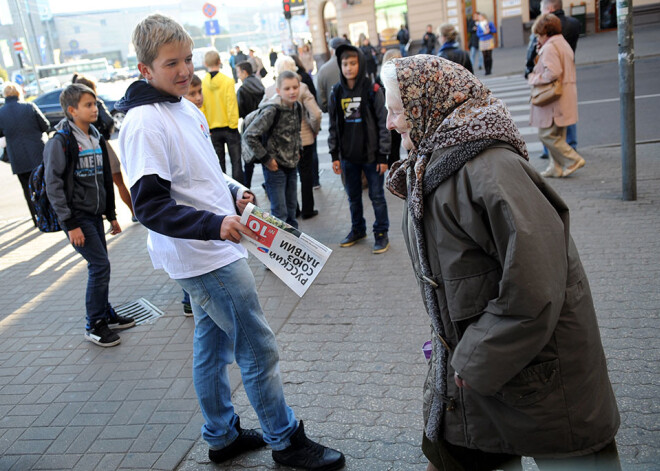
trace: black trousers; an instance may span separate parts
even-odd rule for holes
[[[225,143],[227,146],[232,167],[231,177],[243,185],[245,183],[241,157],[241,138],[237,129],[232,129],[228,127],[211,129],[211,139],[223,172],[227,174],[225,159]]]
[[[310,145],[304,146],[302,156],[298,163],[298,169],[301,186],[302,209],[301,212],[302,216],[310,216],[314,210],[314,194],[313,190],[314,182],[314,144]]]
[[[482,51],[483,55],[485,72],[486,76],[491,74],[493,60],[492,57],[492,50],[486,50]]]
[[[35,227],[37,227],[36,214],[35,210],[30,197],[29,183],[29,179],[32,172],[26,172],[18,174],[17,175],[22,187],[24,195],[26,201]]]

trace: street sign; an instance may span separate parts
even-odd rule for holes
[[[14,51],[19,52],[23,50],[23,46],[21,42],[19,41],[15,41],[13,44]]]
[[[203,13],[206,17],[211,18],[216,14],[217,10],[215,6],[209,3],[205,3],[203,6]]]
[[[204,22],[205,28],[205,34],[208,36],[212,36],[219,35],[220,33],[220,28],[218,20],[208,20]]]
[[[14,77],[14,82],[18,85],[22,85],[24,82],[24,77],[20,74],[16,74]]]

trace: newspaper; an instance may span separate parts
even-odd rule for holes
[[[240,243],[276,275],[301,298],[319,273],[332,252],[332,250],[305,234],[273,216],[268,212],[252,204],[248,203],[241,217],[241,223],[249,227],[258,236],[258,240],[243,236]]]

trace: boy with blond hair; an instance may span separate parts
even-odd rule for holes
[[[311,470],[336,470],[344,466],[344,455],[307,439],[302,421],[298,422],[284,398],[276,341],[259,303],[254,278],[246,261],[247,251],[239,243],[242,236],[257,237],[252,231],[241,223],[235,208],[242,212],[254,196],[243,187],[228,184],[218,164],[204,115],[190,101],[181,99],[188,91],[193,72],[192,53],[193,41],[186,31],[172,19],[156,14],[146,18],[137,25],[133,35],[139,70],[146,79],[132,84],[116,107],[127,113],[120,135],[121,154],[129,177],[136,214],[142,224],[149,229],[149,251],[155,267],[162,268],[190,294],[195,323],[193,346],[193,380],[205,423],[202,427],[202,435],[209,445],[209,459],[219,464],[248,451],[270,444],[273,459],[280,464]],[[235,358],[239,367],[247,395],[259,419],[263,433],[243,428],[232,404],[228,368]]]
[[[232,167],[231,176],[237,181],[244,184],[244,174],[242,169],[241,150],[241,138],[238,131],[239,113],[234,80],[220,72],[221,64],[219,53],[213,50],[206,53],[204,57],[205,65],[208,71],[202,80],[202,91],[205,105],[203,111],[209,124],[211,135],[211,139],[223,172],[227,173],[225,158],[225,143],[227,146]]]

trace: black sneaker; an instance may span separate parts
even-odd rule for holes
[[[240,418],[236,424],[236,429],[239,434],[235,441],[223,448],[218,450],[209,449],[208,455],[210,460],[215,463],[221,463],[246,452],[258,449],[266,445],[261,433],[251,429],[242,429],[240,426]]]
[[[549,158],[547,153],[544,153],[540,155],[539,158],[542,159],[547,159]]]
[[[340,242],[340,247],[349,247],[353,245],[358,242],[358,241],[363,239],[366,238],[366,233],[355,233],[352,229],[349,234]]]
[[[130,328],[136,325],[134,318],[122,316],[118,315],[112,306],[106,314],[106,318],[107,322],[109,328],[116,330],[121,330]]]
[[[98,321],[91,330],[87,330],[85,334],[85,339],[97,345],[104,347],[110,347],[120,344],[120,337],[108,327],[107,321],[103,319]]]
[[[373,254],[378,254],[386,252],[389,248],[389,241],[388,236],[386,232],[382,233],[374,233],[375,239],[375,243],[373,249]]]
[[[182,303],[183,305],[183,310],[184,316],[188,317],[192,317],[194,315],[193,312],[191,305],[188,303]]]
[[[345,457],[341,452],[324,446],[309,439],[305,435],[303,422],[300,421],[298,428],[290,438],[291,444],[288,448],[278,451],[272,450],[272,456],[275,462],[279,464],[300,469],[320,471],[329,471],[338,470],[344,467],[345,463]]]

